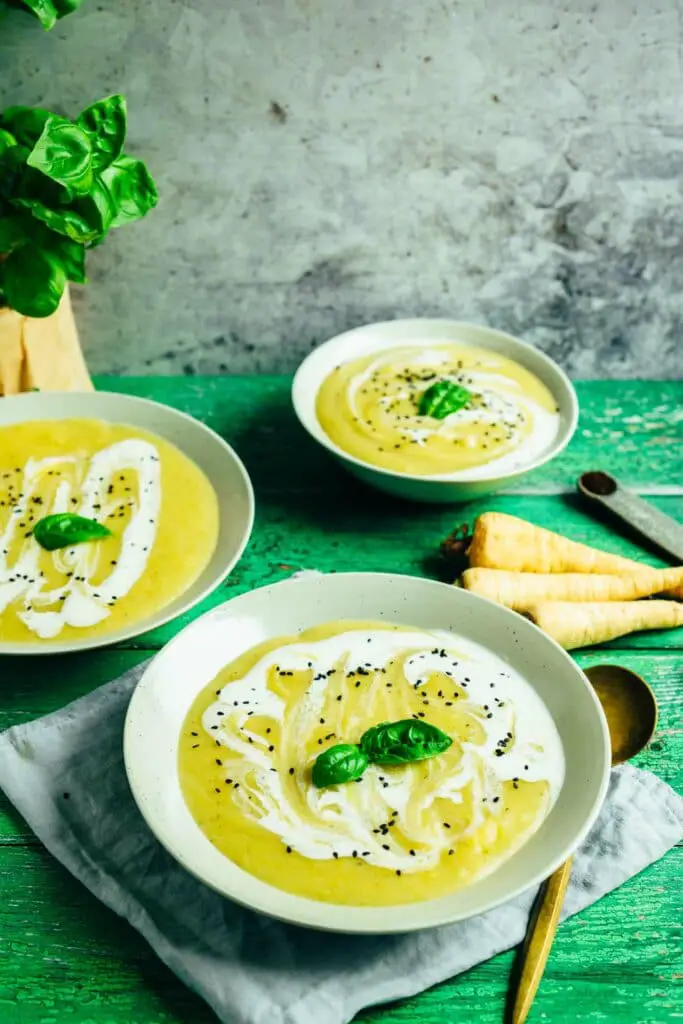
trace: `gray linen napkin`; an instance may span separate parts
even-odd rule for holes
[[[143,670],[144,664],[54,714],[8,730],[0,736],[0,785],[43,843],[91,892],[140,931],[164,962],[209,1003],[224,1024],[345,1024],[363,1007],[415,994],[514,945],[523,938],[533,892],[469,921],[414,934],[378,937],[323,934],[279,923],[231,903],[190,876],[162,849],[140,816],[127,784],[122,755],[122,729],[129,698]],[[613,770],[609,792],[600,817],[576,857],[564,916],[578,912],[658,859],[683,836],[683,799],[654,775],[626,766]]]

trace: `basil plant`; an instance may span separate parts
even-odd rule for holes
[[[0,302],[26,316],[46,317],[56,310],[67,282],[85,283],[85,251],[101,243],[109,230],[140,218],[158,203],[156,187],[144,163],[123,153],[126,130],[126,105],[124,97],[116,94],[91,105],[73,121],[39,108],[16,106],[0,111]]]

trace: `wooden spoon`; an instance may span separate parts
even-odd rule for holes
[[[643,678],[630,670],[618,665],[600,665],[586,670],[586,674],[595,690],[607,718],[611,744],[613,766],[629,760],[642,750],[651,740],[657,724],[657,706],[654,694]],[[548,878],[541,890],[531,916],[521,956],[521,967],[509,1017],[510,1024],[524,1024],[541,980],[558,924],[571,871],[572,862],[571,857]]]

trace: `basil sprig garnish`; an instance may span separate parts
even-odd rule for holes
[[[428,416],[440,420],[468,405],[473,397],[472,393],[467,389],[449,380],[441,380],[430,386],[420,397],[418,411],[421,416]]]
[[[363,775],[369,763],[381,765],[391,765],[415,762],[436,756],[449,748],[453,740],[438,728],[421,720],[407,719],[391,723],[382,723],[368,729],[361,738],[359,744],[338,744],[321,753],[313,765],[312,780],[315,787],[322,788],[357,780]]]
[[[452,739],[437,727],[421,720],[406,719],[391,723],[382,723],[367,730],[361,738],[359,745],[370,761],[376,764],[385,765],[408,763],[427,759],[442,753],[452,745]]]
[[[315,787],[322,788],[356,780],[362,776],[368,765],[368,757],[359,747],[353,744],[337,744],[327,749],[318,756],[312,770],[312,780]]]
[[[51,551],[81,543],[105,538],[113,533],[107,527],[95,520],[70,513],[58,513],[49,515],[37,521],[33,529],[33,535],[37,543],[46,550]]]

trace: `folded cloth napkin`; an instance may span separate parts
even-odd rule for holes
[[[412,995],[521,942],[534,892],[471,920],[419,933],[379,937],[324,934],[283,924],[240,907],[213,892],[183,870],[158,843],[139,814],[129,789],[122,758],[122,729],[130,696],[145,667],[141,665],[56,713],[0,734],[0,785],[43,843],[91,892],[140,931],[165,963],[208,1002],[224,1024],[345,1024],[363,1007]],[[625,765],[613,771],[609,791],[599,818],[576,856],[564,910],[565,917],[578,912],[658,859],[683,836],[683,799],[654,775]]]

